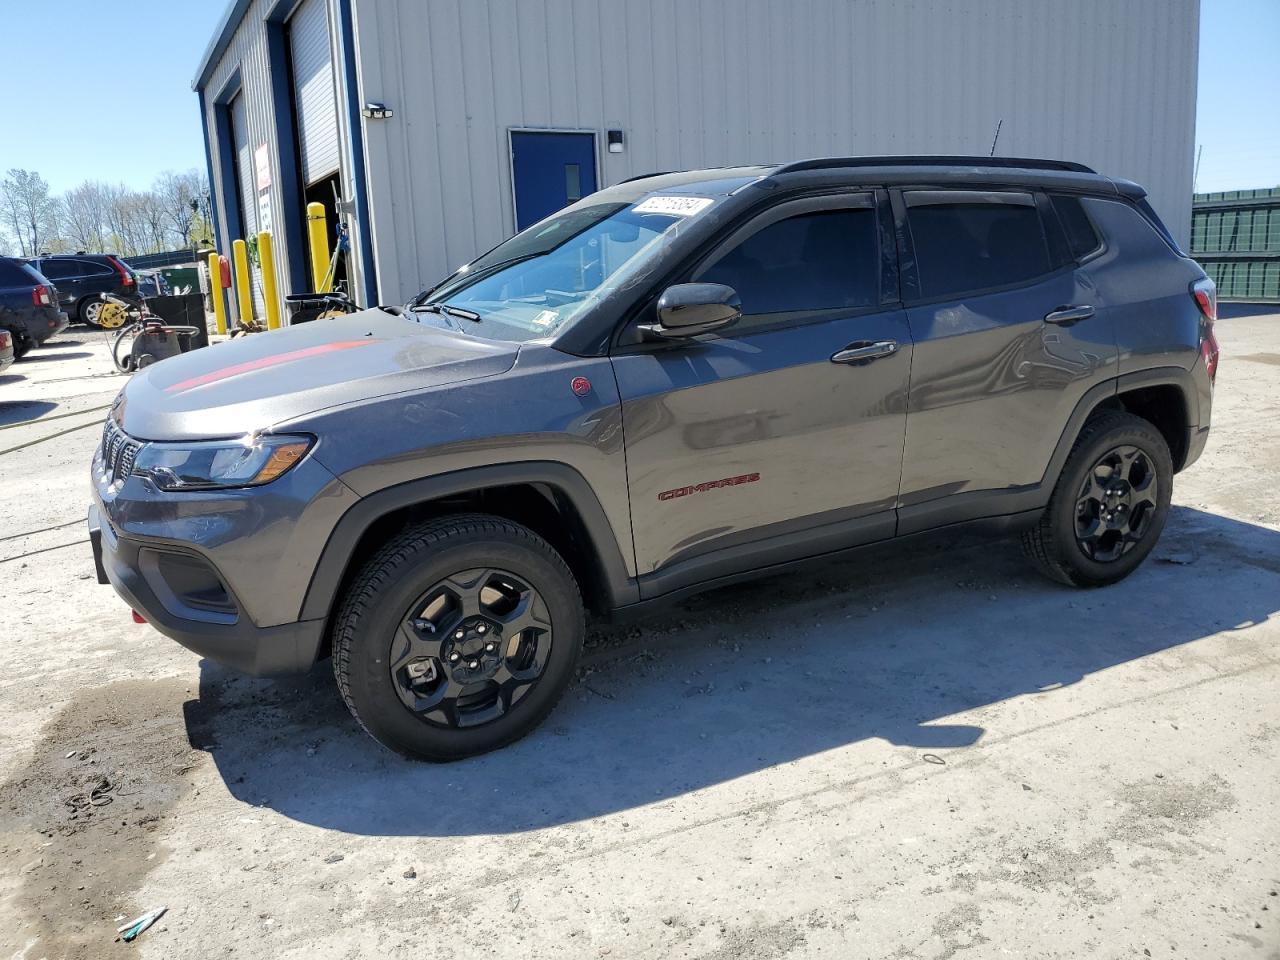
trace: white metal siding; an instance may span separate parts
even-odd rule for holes
[[[298,136],[304,182],[309,185],[339,170],[339,147],[337,109],[327,7],[325,0],[304,0],[288,22],[291,46],[294,96],[298,120]]]
[[[988,154],[998,120],[1004,119],[996,154],[1073,159],[1144,184],[1173,233],[1185,242],[1189,234],[1198,30],[1198,0],[991,0],[975,3],[929,0],[471,0],[353,0],[361,101],[383,101],[396,112],[390,120],[364,120],[375,255],[383,301],[400,301],[509,235],[514,230],[507,131],[511,127],[567,128],[626,131],[625,153],[601,153],[601,186],[651,171],[831,155],[919,153]]]

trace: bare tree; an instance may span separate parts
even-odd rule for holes
[[[107,189],[103,184],[95,181],[86,181],[65,193],[62,199],[62,231],[65,238],[76,251],[95,252],[105,249]]]
[[[201,203],[208,190],[207,178],[194,169],[179,173],[170,171],[160,175],[153,185],[152,192],[158,196],[167,213],[179,246],[184,247],[191,245],[193,225]]]
[[[0,213],[18,242],[22,256],[35,256],[42,252],[42,244],[57,237],[57,205],[50,196],[47,182],[37,173],[13,167],[0,184]]]

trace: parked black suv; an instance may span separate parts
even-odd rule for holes
[[[115,403],[95,462],[90,532],[105,578],[160,631],[206,656],[258,674],[305,670],[331,649],[337,683],[353,714],[380,742],[409,755],[447,760],[491,749],[523,735],[548,714],[569,682],[584,639],[584,608],[611,615],[857,546],[964,523],[1020,534],[1034,564],[1058,582],[1092,588],[1120,581],[1150,553],[1167,518],[1174,474],[1198,458],[1207,440],[1217,355],[1214,284],[1177,246],[1134,185],[1067,162],[898,157],[824,160],[649,176],[602,190],[520,233],[410,303],[250,337],[162,362],[134,376]]]
[[[56,284],[59,292],[59,303],[73,322],[81,322],[95,327],[100,326],[99,315],[102,305],[99,294],[107,293],[133,300],[139,299],[137,276],[126,262],[114,255],[81,253],[73,255],[47,255],[29,262]]]
[[[35,346],[42,344],[67,326],[68,318],[57,305],[58,292],[54,286],[32,266],[21,260],[0,256],[0,327],[9,331],[12,337],[14,356],[19,359]]]

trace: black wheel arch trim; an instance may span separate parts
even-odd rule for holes
[[[319,558],[299,614],[299,620],[327,618],[337,606],[337,593],[357,544],[366,531],[381,517],[404,508],[491,488],[524,484],[544,484],[564,495],[577,511],[601,567],[601,579],[609,607],[622,607],[639,600],[638,584],[628,575],[619,543],[596,494],[584,477],[569,465],[552,461],[530,461],[471,468],[406,482],[364,496],[343,515],[331,533]]]

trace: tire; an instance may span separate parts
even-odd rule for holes
[[[1076,587],[1098,587],[1118,582],[1133,572],[1153,549],[1166,522],[1171,500],[1173,471],[1170,451],[1162,434],[1150,422],[1126,412],[1108,411],[1088,421],[1074,444],[1039,523],[1022,535],[1023,551],[1044,576]],[[1127,495],[1113,499],[1088,497],[1088,492],[1128,491]],[[1127,462],[1132,475],[1144,478],[1138,485],[1121,478]],[[1081,529],[1106,531],[1100,537],[1080,539]],[[1145,483],[1146,476],[1155,482],[1154,491]],[[1116,527],[1124,523],[1124,534]]]
[[[20,337],[13,333],[11,336],[14,358],[15,361],[23,359],[30,352],[34,345],[32,341],[26,337]]]
[[[101,301],[95,296],[82,298],[77,304],[75,310],[75,317],[82,323],[94,329],[101,329],[101,325],[97,320],[97,315],[102,305]]]
[[[407,757],[438,761],[457,760],[503,747],[532,731],[554,709],[574,674],[585,636],[585,615],[579,587],[561,556],[543,539],[519,524],[491,515],[469,514],[432,519],[408,528],[384,545],[360,570],[346,592],[333,630],[333,666],[338,688],[353,716],[376,741]],[[480,606],[478,615],[456,586],[483,582],[494,587],[474,587],[476,597],[499,596],[508,601],[498,588],[511,588],[515,612],[504,613],[502,605]],[[501,679],[520,672],[536,675],[508,693]],[[460,687],[466,693],[431,710],[421,705]],[[415,668],[430,672],[420,696],[408,674]],[[404,662],[422,641],[431,653],[392,670],[393,663]],[[498,652],[489,654],[466,645],[491,641]],[[432,627],[433,610],[454,604]],[[534,659],[512,667],[514,657],[527,657],[530,643]],[[529,615],[539,624],[514,631]],[[484,637],[475,633],[486,622],[490,632]],[[528,605],[518,587],[532,591]],[[450,666],[461,649],[463,660]]]

